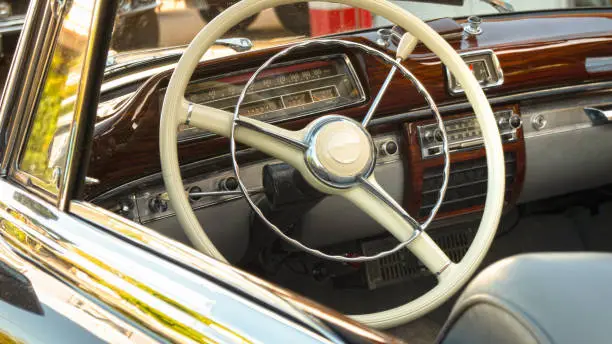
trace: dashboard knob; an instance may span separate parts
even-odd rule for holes
[[[516,114],[514,114],[509,118],[508,122],[510,126],[514,129],[517,129],[521,127],[522,125],[522,120],[520,116]]]
[[[219,188],[222,190],[233,191],[237,189],[239,185],[238,186],[238,181],[235,177],[231,176],[233,177],[228,177],[222,180],[219,184]]]
[[[434,132],[434,139],[438,142],[443,142],[443,137],[442,132],[438,127]]]
[[[398,146],[396,142],[392,141],[387,141],[381,147],[383,152],[387,155],[392,155],[398,152]]]
[[[168,210],[168,202],[160,197],[161,196],[156,196],[149,201],[149,209],[154,213],[160,213],[164,212]]]
[[[502,128],[504,124],[508,123],[508,119],[504,117],[500,117],[498,120],[498,127],[501,128]]]
[[[134,203],[130,200],[120,200],[118,204],[118,208],[116,211],[117,214],[124,217],[129,218],[131,218],[132,209],[134,208]]]
[[[543,115],[539,114],[538,115],[534,115],[531,120],[532,125],[535,130],[541,130],[546,126],[547,122],[546,118]]]

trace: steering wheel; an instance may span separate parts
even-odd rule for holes
[[[201,57],[224,33],[243,20],[267,8],[304,1],[294,0],[243,0],[224,11],[201,30],[185,51],[169,81],[162,108],[160,128],[160,155],[164,181],[171,203],[184,230],[196,248],[202,252],[225,262],[224,258],[207,236],[196,217],[185,193],[180,171],[177,150],[177,125],[185,123],[230,138],[232,153],[236,150],[234,139],[291,165],[298,170],[309,184],[321,192],[346,198],[379,223],[401,242],[395,249],[370,257],[350,257],[329,256],[287,237],[283,239],[309,252],[336,260],[372,260],[407,247],[438,279],[438,284],[425,294],[403,305],[376,313],[351,315],[355,319],[373,327],[386,328],[406,323],[423,315],[440,305],[455,293],[473,274],[487,252],[494,237],[502,211],[505,184],[504,157],[499,132],[490,106],[479,84],[464,62],[450,45],[424,22],[407,11],[385,0],[335,0],[331,1],[365,9],[382,16],[402,27],[415,38],[412,48],[418,39],[438,56],[461,84],[479,122],[487,155],[488,172],[487,195],[481,222],[473,242],[462,260],[455,264],[424,231],[426,227],[416,221],[377,184],[373,170],[376,156],[373,142],[364,125],[351,119],[336,115],[324,116],[315,120],[302,130],[292,131],[249,118],[239,117],[238,112],[248,87],[262,69],[268,66],[276,56],[266,62],[251,78],[243,90],[234,114],[206,106],[191,103],[184,98],[187,85]],[[386,62],[391,63],[414,83],[429,102],[443,132],[441,119],[431,98],[407,69],[394,59],[377,51]],[[446,172],[440,199],[444,196],[448,171],[448,148],[444,137]],[[263,216],[246,194],[247,200],[258,215]],[[241,189],[247,194],[244,185],[240,182]],[[235,172],[239,175],[234,158]],[[435,210],[426,223],[435,215]]]

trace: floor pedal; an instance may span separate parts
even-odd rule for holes
[[[419,260],[408,250],[401,250],[392,255],[373,261],[367,262],[365,270],[369,289],[372,290],[401,282],[407,280],[432,275]],[[469,248],[475,234],[475,228],[470,228],[431,232],[430,236],[450,258],[454,262],[460,261]],[[362,251],[364,255],[373,255],[385,250],[391,249],[398,243],[396,239],[392,237],[385,238],[367,241],[362,243]]]

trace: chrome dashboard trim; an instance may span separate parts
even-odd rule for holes
[[[603,91],[607,90],[612,91],[612,81],[605,81],[587,84],[566,86],[556,88],[518,93],[510,95],[492,97],[488,98],[491,105],[497,105],[507,103],[512,103],[546,97],[574,93]],[[410,112],[378,118],[374,118],[371,122],[371,126],[398,122],[419,120],[432,117],[429,109],[422,107]],[[439,106],[440,112],[450,112],[470,110],[472,105],[466,102],[458,102],[458,103],[443,105]]]
[[[534,137],[544,136],[561,133],[568,132],[585,129],[593,127],[592,123],[582,123],[580,124],[576,124],[565,126],[547,129],[543,129],[540,131],[529,132],[524,134],[524,138],[526,139]]]
[[[589,57],[585,59],[585,68],[588,73],[603,73],[612,71],[612,55],[607,57]]]

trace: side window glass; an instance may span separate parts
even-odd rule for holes
[[[71,5],[62,23],[43,87],[42,93],[39,98],[19,160],[18,169],[27,174],[32,182],[38,186],[53,194],[58,194],[58,182],[64,170],[68,146],[70,127],[73,120],[79,83],[83,69],[85,52],[93,13],[93,2],[85,0],[74,0]]]

